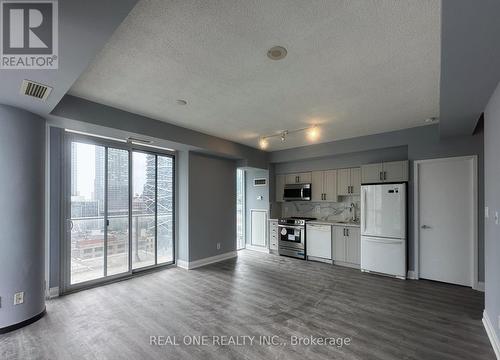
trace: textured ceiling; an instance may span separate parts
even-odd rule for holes
[[[321,124],[321,142],[353,137],[422,125],[426,117],[439,116],[440,29],[440,0],[401,1],[393,0],[349,1],[257,0],[223,1],[159,1],[143,0],[138,3],[101,52],[70,90],[73,95],[256,147],[259,136],[303,127],[314,123]],[[304,134],[294,134],[284,144],[277,139],[270,141],[268,150],[284,149],[309,144]],[[279,62],[266,57],[267,49],[275,45],[285,46],[288,51],[287,57]],[[188,106],[177,105],[176,99],[187,99]]]

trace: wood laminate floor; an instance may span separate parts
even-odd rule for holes
[[[0,359],[273,359],[495,359],[481,320],[484,303],[484,294],[467,288],[428,281],[404,281],[362,273],[358,270],[247,251],[239,251],[239,258],[188,271],[174,268],[54,299],[47,303],[47,315],[37,322],[19,330],[0,336]],[[350,343],[342,346],[328,345],[293,345],[292,336],[299,338],[334,338]],[[203,335],[207,345],[188,345],[183,342]],[[260,342],[259,336],[266,336],[278,345],[267,345]],[[151,336],[165,336],[157,340],[163,345],[150,345]],[[224,339],[229,342],[229,336],[240,344],[224,344]],[[168,345],[161,342],[174,341],[180,345]],[[250,336],[255,337],[251,346]]]

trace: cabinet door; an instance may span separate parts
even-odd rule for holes
[[[361,166],[361,179],[362,183],[378,183],[383,182],[382,177],[381,179],[382,167],[382,163],[377,163],[375,164],[370,164]]]
[[[346,262],[354,264],[360,264],[360,229],[355,227],[349,227],[345,229],[347,233],[346,240]]]
[[[322,171],[314,171],[316,172],[312,172],[311,192],[312,196],[311,197],[311,201],[323,201],[324,187],[324,172]]]
[[[361,179],[361,168],[351,168],[350,180],[351,190],[351,194],[354,195],[360,195]]]
[[[333,226],[332,237],[333,235],[333,259],[336,261],[340,261],[345,262],[346,260],[345,251],[346,253],[345,243],[344,228],[342,227],[337,226]]]
[[[298,183],[311,183],[312,181],[312,173],[310,172],[304,172],[306,173],[301,173],[297,174],[298,178]]]
[[[283,197],[284,193],[285,175],[276,175],[275,180],[275,194],[276,202],[282,202],[284,201]]]
[[[383,163],[384,181],[389,182],[408,181],[408,161],[396,161],[394,162],[389,162]]]
[[[323,188],[324,198],[326,201],[330,201],[337,202],[337,170],[327,170],[329,171],[324,171],[324,183]]]
[[[337,192],[339,196],[342,196],[349,195],[350,177],[350,169],[341,169],[337,170]]]
[[[298,183],[298,174],[287,174],[285,177],[285,184],[293,184]]]

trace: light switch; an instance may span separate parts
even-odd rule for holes
[[[497,224],[498,226],[499,222],[499,218],[498,211],[495,211],[495,224]]]

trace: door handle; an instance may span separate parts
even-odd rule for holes
[[[423,229],[430,229],[431,227],[427,225],[425,225],[425,224],[420,227]]]

